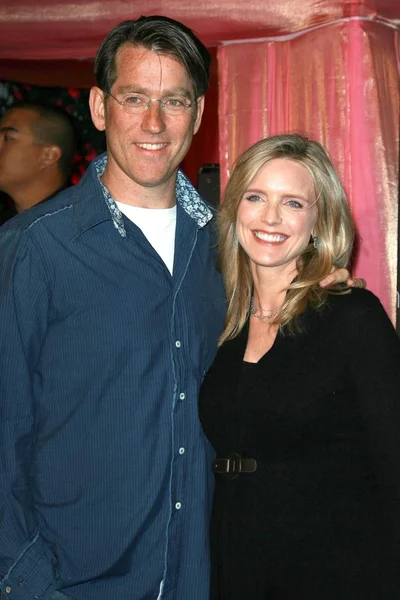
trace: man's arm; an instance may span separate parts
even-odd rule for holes
[[[1,323],[0,346],[0,589],[5,597],[11,600],[49,600],[55,587],[56,560],[47,543],[40,535],[32,500],[32,488],[34,449],[34,420],[33,377],[45,337],[50,308],[48,283],[39,255],[30,238],[29,233],[6,227],[0,231],[0,313]]]

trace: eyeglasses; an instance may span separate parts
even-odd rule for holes
[[[173,97],[169,96],[160,99],[156,98],[149,98],[146,96],[139,94],[126,95],[123,100],[118,100],[114,95],[109,92],[108,95],[112,97],[117,103],[121,105],[126,113],[131,114],[139,114],[149,109],[151,102],[155,101],[159,102],[161,108],[167,115],[180,115],[182,114],[192,107],[192,102],[182,97]]]

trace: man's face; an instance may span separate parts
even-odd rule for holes
[[[92,118],[97,128],[106,130],[108,156],[107,173],[114,180],[125,181],[132,190],[131,182],[142,188],[152,188],[169,189],[174,184],[177,169],[189,149],[192,138],[199,128],[203,111],[204,97],[195,102],[192,83],[184,66],[172,57],[149,51],[141,47],[126,45],[119,50],[116,59],[116,80],[110,92],[121,102],[135,93],[143,95],[150,99],[158,99],[174,96],[186,98],[193,105],[181,114],[167,114],[157,101],[151,102],[148,108],[142,112],[133,114],[126,113],[123,108],[112,96],[105,100],[103,92],[97,88],[92,89],[91,96]]]
[[[28,185],[38,176],[43,147],[35,143],[34,137],[31,130],[31,126],[37,118],[35,112],[29,109],[17,108],[13,109],[11,108],[3,117],[0,122],[0,189],[13,197],[16,192]]]

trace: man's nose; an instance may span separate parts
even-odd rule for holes
[[[144,131],[148,131],[152,133],[160,133],[166,130],[165,120],[165,116],[162,108],[161,107],[160,100],[156,99],[151,99],[148,104],[148,108],[143,112],[141,129]]]

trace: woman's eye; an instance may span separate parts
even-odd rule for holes
[[[289,208],[296,209],[300,210],[305,208],[304,204],[296,200],[293,199],[285,201],[285,205]]]
[[[246,196],[245,195],[245,199],[251,202],[256,202],[262,200],[262,199],[259,195],[255,194],[251,194]]]

